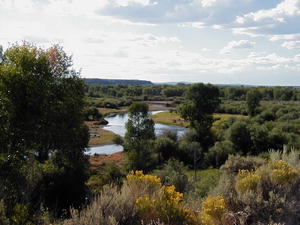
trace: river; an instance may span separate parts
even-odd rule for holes
[[[108,125],[103,126],[103,129],[111,131],[123,137],[125,136],[126,130],[125,125],[128,119],[128,113],[124,113],[126,114],[119,114],[111,116],[105,117],[106,118],[104,119],[108,121]],[[97,146],[93,147],[89,147],[89,150],[87,154],[92,155],[96,153],[99,154],[112,154],[114,153],[123,151],[123,147],[121,145],[117,145],[109,144],[111,145]],[[183,135],[186,130],[186,128],[178,126],[170,125],[166,125],[158,123],[155,123],[155,133],[158,138],[165,130],[169,130],[177,132],[178,136],[179,136]],[[149,113],[153,115],[165,111],[154,111]]]

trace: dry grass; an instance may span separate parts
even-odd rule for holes
[[[90,169],[93,170],[94,170],[103,166],[107,164],[114,163],[115,163],[118,165],[120,165],[124,163],[125,159],[125,153],[123,152],[117,152],[119,153],[109,154],[96,154],[92,156],[90,156],[89,161],[90,165]]]
[[[115,143],[113,141],[114,139],[117,135],[110,131],[99,128],[98,131],[98,136],[91,137],[89,141],[89,146],[99,146],[104,145],[111,144]]]
[[[105,130],[100,127],[101,126],[96,123],[98,122],[85,122],[85,123],[89,128],[90,138],[89,142],[89,146],[99,146],[109,144],[113,144],[113,141],[114,139],[117,135],[110,131]]]
[[[127,109],[127,107],[122,107],[118,109],[106,108],[98,108],[99,112],[104,116],[106,116],[110,114],[117,113],[122,113],[127,112],[128,107]]]

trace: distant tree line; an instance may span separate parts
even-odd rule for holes
[[[97,85],[94,84],[85,86],[85,92],[89,97],[98,98],[109,97],[113,97],[122,98],[139,97],[143,100],[172,100],[184,97],[184,92],[188,89],[190,85],[181,84],[175,85],[153,85],[149,86],[137,85],[120,84],[114,85]],[[228,86],[230,87],[218,86],[219,91],[221,100],[242,101],[246,101],[247,93],[252,90],[257,90],[265,101],[295,101],[300,100],[300,90],[295,88],[289,87],[236,87]]]

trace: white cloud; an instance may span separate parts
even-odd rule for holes
[[[217,1],[218,0],[202,0],[201,3],[203,7],[210,7],[214,5]]]
[[[101,10],[97,11],[99,15],[108,15],[136,22],[151,23],[161,24],[159,23],[189,23],[193,22],[202,23],[206,25],[218,25],[229,24],[234,20],[236,16],[249,13],[254,10],[274,5],[279,0],[270,0],[266,1],[256,0],[238,0],[240,1],[232,0],[158,0],[143,0],[146,4],[127,4],[127,2],[131,0],[122,1],[116,0],[111,0],[109,4]],[[125,2],[123,7],[119,7],[118,2]]]
[[[82,68],[82,76],[87,77],[125,78],[178,81],[182,80],[218,82],[226,81],[227,77],[233,77],[237,80],[244,76],[252,77],[256,74],[267,76],[274,73],[282,73],[283,78],[287,72],[296,74],[300,69],[300,55],[294,56],[287,56],[281,47],[298,49],[300,37],[299,26],[295,21],[298,16],[294,8],[282,7],[282,12],[276,11],[279,19],[274,20],[261,16],[256,16],[256,22],[245,15],[263,10],[278,8],[278,0],[263,1],[259,0],[131,0],[91,0],[87,1],[77,0],[0,0],[0,42],[7,48],[9,42],[28,40],[44,47],[56,43],[62,43],[66,51],[74,56],[74,65],[78,68]],[[255,37],[262,36],[278,42],[279,49],[266,48],[259,52],[253,52],[246,56],[247,51],[239,51],[235,49],[252,49],[261,39],[248,40],[244,37],[234,36],[228,28],[234,28],[236,32],[251,35]],[[299,32],[286,31],[287,28],[277,27],[281,24],[291,28],[292,21],[296,24],[294,29]],[[223,53],[234,51],[234,54],[220,55],[220,50],[224,45]],[[236,22],[236,16],[240,16],[240,23]],[[272,47],[277,44],[272,42]],[[151,24],[156,26],[144,26]]]
[[[254,48],[254,47],[256,43],[248,40],[242,40],[238,41],[232,41],[227,44],[227,46],[226,46],[222,49],[221,49],[220,53],[223,54],[227,54],[231,52],[231,50],[236,49],[249,49]]]
[[[286,22],[285,18],[295,16],[300,14],[299,4],[299,0],[284,0],[284,1],[280,3],[274,8],[267,10],[260,10],[256,12],[252,12],[248,14],[242,16],[238,16],[236,20],[236,22],[240,24],[255,23],[263,21],[268,22],[273,21],[282,23]]]
[[[260,10],[245,14],[241,16],[237,16],[235,22],[233,26],[233,32],[239,34],[247,35],[251,37],[266,37],[272,41],[285,40],[300,40],[299,32],[300,28],[300,0],[283,0],[275,7],[268,9]]]
[[[282,46],[283,47],[284,47],[291,50],[292,49],[300,49],[300,41],[287,41],[283,43]]]
[[[118,0],[116,1],[112,1],[116,6],[120,6],[124,7],[132,5],[139,5],[143,6],[154,5],[158,3],[156,2],[152,2],[149,0],[120,0],[122,1]]]
[[[297,40],[299,39],[300,41],[300,33],[294,33],[296,34],[291,34],[275,35],[271,35],[270,38],[271,41],[288,40]]]

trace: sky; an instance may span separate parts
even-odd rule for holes
[[[218,84],[286,85],[300,86],[300,0],[0,0],[0,44],[5,49],[15,42],[27,41],[35,44],[40,47],[47,48],[54,44],[60,44],[68,54],[72,54],[75,69],[81,70],[81,76],[87,78],[124,79],[142,79],[157,82],[200,82]]]

